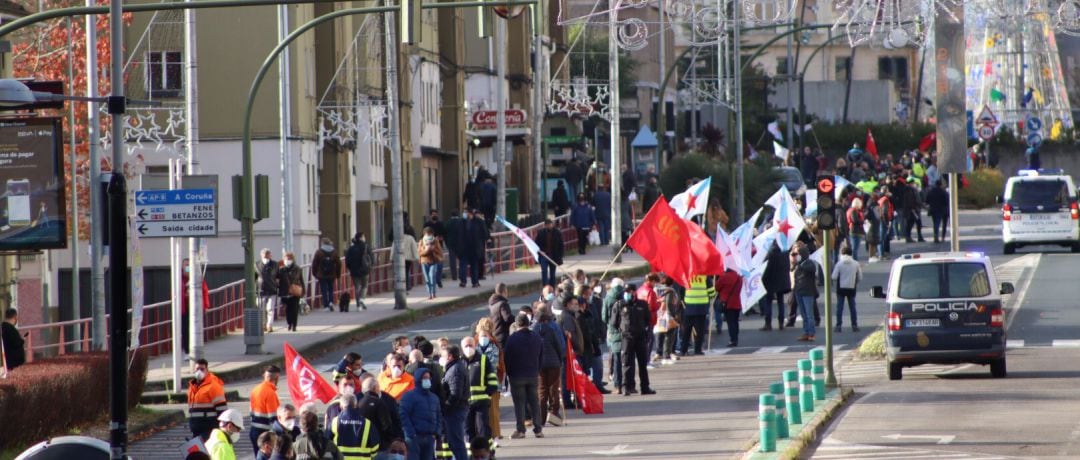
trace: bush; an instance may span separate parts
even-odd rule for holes
[[[61,356],[20,366],[12,371],[6,380],[0,380],[0,420],[8,421],[4,428],[4,436],[0,438],[0,450],[20,445],[30,445],[52,437],[68,433],[71,429],[100,419],[109,409],[109,355],[105,352]],[[128,405],[131,409],[137,404],[144,387],[148,362],[146,353],[141,351],[136,353],[134,361],[129,368],[128,391]]]
[[[700,154],[689,154],[679,156],[672,161],[660,172],[660,186],[666,199],[670,200],[673,196],[686,190],[686,180],[693,178],[703,179],[712,176],[712,185],[710,191],[710,201],[715,198],[719,200],[725,210],[734,218],[734,166],[733,162]],[[765,160],[745,163],[744,172],[745,203],[747,218],[759,208],[777,189],[777,176]]]
[[[995,206],[997,196],[1002,194],[1005,178],[999,169],[983,168],[965,175],[968,182],[967,187],[961,187],[958,199],[960,207],[981,209]]]

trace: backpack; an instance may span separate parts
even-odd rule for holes
[[[335,261],[332,253],[324,253],[324,257],[320,259],[319,268],[321,274],[325,277],[333,277],[335,274]]]

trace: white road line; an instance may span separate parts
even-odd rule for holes
[[[1052,347],[1069,348],[1080,348],[1080,340],[1052,340]]]
[[[757,350],[750,354],[778,354],[783,352],[789,348],[786,346],[769,346],[767,347],[761,347]]]
[[[1015,293],[1010,300],[1009,305],[1007,305],[1008,315],[1006,319],[1006,331],[1010,328],[1013,322],[1012,320],[1022,307],[1029,287],[1042,258],[1042,254],[1030,254],[1009,262],[1003,265],[1019,265],[1013,263],[1028,258],[1023,264],[1030,269],[1027,278],[1023,280],[1017,280],[1018,285],[1015,286]]]
[[[1025,344],[1025,340],[1008,340],[1006,341],[1007,349],[1021,348],[1024,348]]]
[[[705,353],[711,355],[722,355],[726,354],[732,350],[731,348],[721,348],[719,349],[711,349],[705,350]]]

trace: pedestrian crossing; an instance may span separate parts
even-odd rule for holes
[[[959,452],[944,450],[923,449],[889,446],[849,443],[827,438],[818,446],[810,457],[816,460],[852,460],[856,459],[877,460],[894,460],[941,459],[972,460],[1003,460],[1021,458],[977,453]]]
[[[716,348],[704,351],[708,355],[773,355],[785,353],[795,353],[806,354],[811,350],[817,348],[823,348],[823,345],[815,345],[808,344],[804,345],[776,346],[742,347],[720,348]],[[853,350],[858,348],[858,344],[834,344],[833,349],[838,352],[845,350]]]

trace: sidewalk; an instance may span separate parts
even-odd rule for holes
[[[282,364],[284,343],[288,342],[302,355],[309,359],[344,343],[377,334],[381,330],[391,329],[427,316],[434,316],[457,308],[486,303],[497,283],[507,283],[511,296],[540,291],[540,275],[538,267],[487,275],[480,288],[462,287],[448,277],[443,279],[444,288],[439,290],[435,300],[428,300],[425,286],[417,285],[407,294],[409,308],[405,310],[393,310],[393,292],[367,297],[368,310],[360,312],[353,306],[348,313],[330,312],[314,307],[310,314],[299,317],[297,332],[286,331],[283,317],[275,322],[274,332],[264,335],[263,355],[246,355],[243,332],[239,331],[206,343],[204,347],[204,356],[210,363],[210,370],[227,382],[257,376],[264,366],[273,363]],[[592,277],[599,276],[610,262],[612,254],[606,247],[593,247],[587,255],[568,255],[558,275],[582,269]],[[148,367],[146,391],[161,391],[172,385],[172,354],[167,354],[151,358]],[[618,276],[639,276],[648,272],[648,264],[636,254],[623,253],[622,263],[612,264],[606,279]],[[191,377],[190,367],[184,361],[181,374],[184,379]]]

